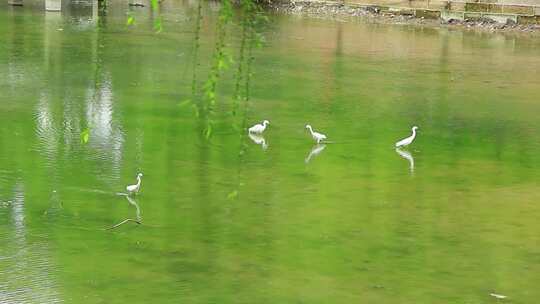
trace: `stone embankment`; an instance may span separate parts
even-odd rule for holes
[[[374,22],[387,23],[417,24],[454,27],[470,28],[490,31],[529,32],[536,34],[540,33],[540,9],[532,4],[527,6],[519,5],[479,3],[474,4],[463,2],[438,2],[434,0],[410,1],[403,3],[380,0],[378,5],[374,0],[368,3],[303,0],[277,3],[273,5],[276,10],[292,14],[303,14],[318,17],[343,18],[348,17],[361,17],[366,18]]]

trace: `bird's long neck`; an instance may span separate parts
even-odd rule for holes
[[[139,175],[137,178],[137,187],[139,187],[141,183],[141,178]]]
[[[314,134],[313,129],[312,131],[312,127],[308,127],[309,130],[312,135]]]
[[[414,139],[416,136],[416,130],[414,129],[412,129],[412,133],[411,137]]]

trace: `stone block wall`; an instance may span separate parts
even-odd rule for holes
[[[413,10],[416,17],[432,18],[455,19],[462,20],[468,18],[485,18],[504,23],[510,21],[526,24],[540,24],[540,0],[461,0],[456,1],[450,0],[343,0],[346,5],[375,6],[380,6],[382,9],[387,8],[391,8],[395,10]]]

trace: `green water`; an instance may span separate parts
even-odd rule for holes
[[[97,22],[89,10],[47,14],[38,9],[0,7],[0,303],[498,303],[489,293],[505,294],[507,303],[537,303],[540,296],[540,119],[540,41],[524,37],[347,21],[334,21],[274,15],[260,29],[266,40],[264,46],[253,50],[248,103],[240,102],[236,117],[231,114],[241,28],[235,18],[227,35],[227,51],[235,60],[220,80],[213,117],[214,129],[209,141],[202,135],[207,122],[182,100],[191,99],[194,74],[199,89],[209,73],[215,41],[215,10],[204,6],[198,62],[194,63],[194,30],[196,6],[164,1],[162,33],[153,33],[153,19],[147,8],[133,10],[137,23],[127,29],[125,7],[114,7]],[[267,119],[272,123],[264,135],[266,150],[237,129]],[[419,137],[403,157],[394,150],[393,143],[409,134],[410,126],[419,125]],[[144,172],[141,193],[131,202],[118,193],[134,182],[137,172]],[[332,143],[316,147],[304,128],[306,122],[327,135]],[[141,226],[131,221],[112,230],[103,230],[128,218],[141,220]],[[89,142],[81,143],[81,132],[89,129]]]

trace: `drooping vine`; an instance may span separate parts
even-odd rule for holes
[[[226,50],[227,27],[233,15],[231,0],[223,0],[221,6],[216,27],[216,35],[217,37],[215,45],[211,69],[208,77],[203,87],[205,103],[203,107],[203,111],[206,119],[206,127],[204,131],[204,134],[207,139],[212,135],[213,126],[214,124],[213,117],[216,100],[216,92],[218,81],[221,75],[221,72],[227,68],[232,60]]]

